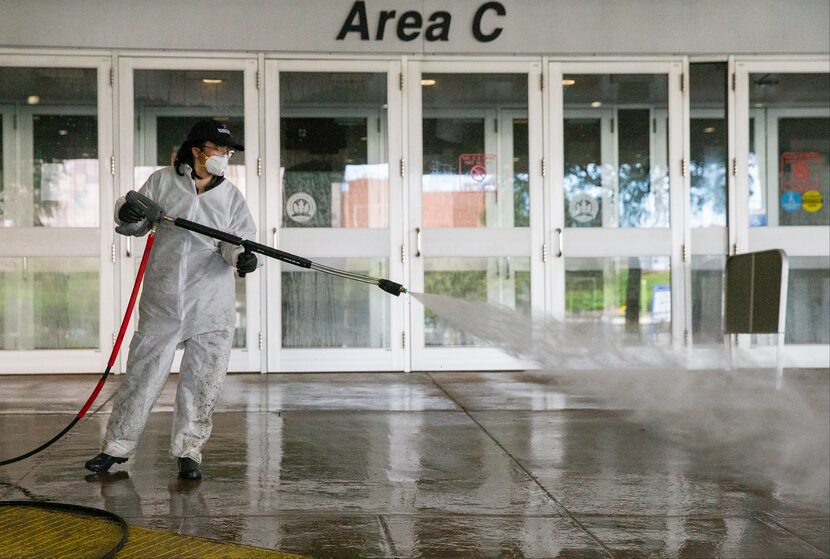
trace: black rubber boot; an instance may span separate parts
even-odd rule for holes
[[[182,458],[178,458],[179,473],[179,477],[183,479],[194,480],[199,480],[202,476],[199,463],[192,459],[186,457]]]
[[[102,452],[95,457],[89,460],[85,464],[85,468],[90,471],[98,473],[106,472],[110,469],[112,465],[126,462],[128,458],[115,457]]]

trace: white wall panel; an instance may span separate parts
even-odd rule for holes
[[[196,1],[184,3],[155,0],[132,2],[105,0],[45,0],[28,2],[0,0],[0,47],[53,47],[227,51],[268,51],[322,53],[349,53],[650,54],[731,54],[828,53],[827,23],[830,19],[830,4],[825,0],[693,0],[500,0],[507,14],[500,17],[492,10],[483,15],[481,27],[488,33],[502,26],[504,31],[492,42],[478,42],[471,31],[476,11],[486,3],[482,0],[424,0],[420,1],[366,0],[365,4],[370,40],[361,40],[357,32],[338,42],[336,38],[354,4],[354,0],[225,0],[221,2]],[[424,32],[433,13],[447,10],[451,15],[448,41],[424,41]],[[423,22],[421,33],[412,41],[401,41],[397,33],[397,22],[406,11],[418,12]],[[377,24],[382,10],[397,12],[387,24],[383,39],[377,40]]]

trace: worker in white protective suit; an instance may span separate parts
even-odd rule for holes
[[[87,462],[86,468],[95,472],[105,472],[114,464],[124,462],[134,453],[151,411],[165,384],[178,346],[183,344],[184,350],[175,404],[170,452],[178,460],[179,476],[186,479],[201,479],[202,449],[211,434],[213,411],[228,365],[236,321],[234,269],[247,274],[258,267],[256,256],[234,246],[161,221],[147,267],[139,308],[139,323],[130,345],[126,377],[117,391],[103,444],[103,452]],[[232,136],[227,125],[214,119],[195,123],[177,154],[173,166],[154,172],[138,192],[159,204],[169,216],[180,217],[245,238],[252,238],[256,232],[252,216],[240,191],[223,176],[232,152],[245,149]],[[122,197],[116,202],[115,211],[120,233],[143,235],[151,228],[140,207]]]

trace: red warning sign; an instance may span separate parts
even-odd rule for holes
[[[480,165],[475,165],[470,171],[470,177],[477,182],[483,182],[486,177],[486,169]]]
[[[473,154],[461,154],[458,159],[458,174],[462,184],[462,189],[481,190],[493,190],[496,188],[497,166],[497,154],[477,153]]]
[[[824,158],[820,152],[812,151],[808,152],[783,152],[780,161],[780,191],[795,191],[803,194],[809,190],[821,190],[822,176],[824,169]]]

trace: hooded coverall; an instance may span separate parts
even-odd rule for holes
[[[150,413],[165,384],[178,346],[183,343],[184,351],[175,403],[170,452],[175,457],[187,457],[201,463],[201,450],[211,433],[213,411],[228,365],[236,322],[234,273],[237,257],[244,249],[178,227],[163,220],[159,226],[147,267],[139,308],[139,323],[130,345],[126,377],[118,389],[104,439],[103,453],[124,458],[133,455]],[[179,176],[171,166],[152,174],[139,192],[158,203],[169,216],[180,217],[245,238],[252,238],[256,229],[250,212],[240,191],[228,179],[198,195],[189,166],[181,165],[184,176]],[[134,234],[144,234],[148,229],[146,221],[135,225]],[[122,196],[115,205],[115,220],[119,222],[118,213],[125,200]]]

